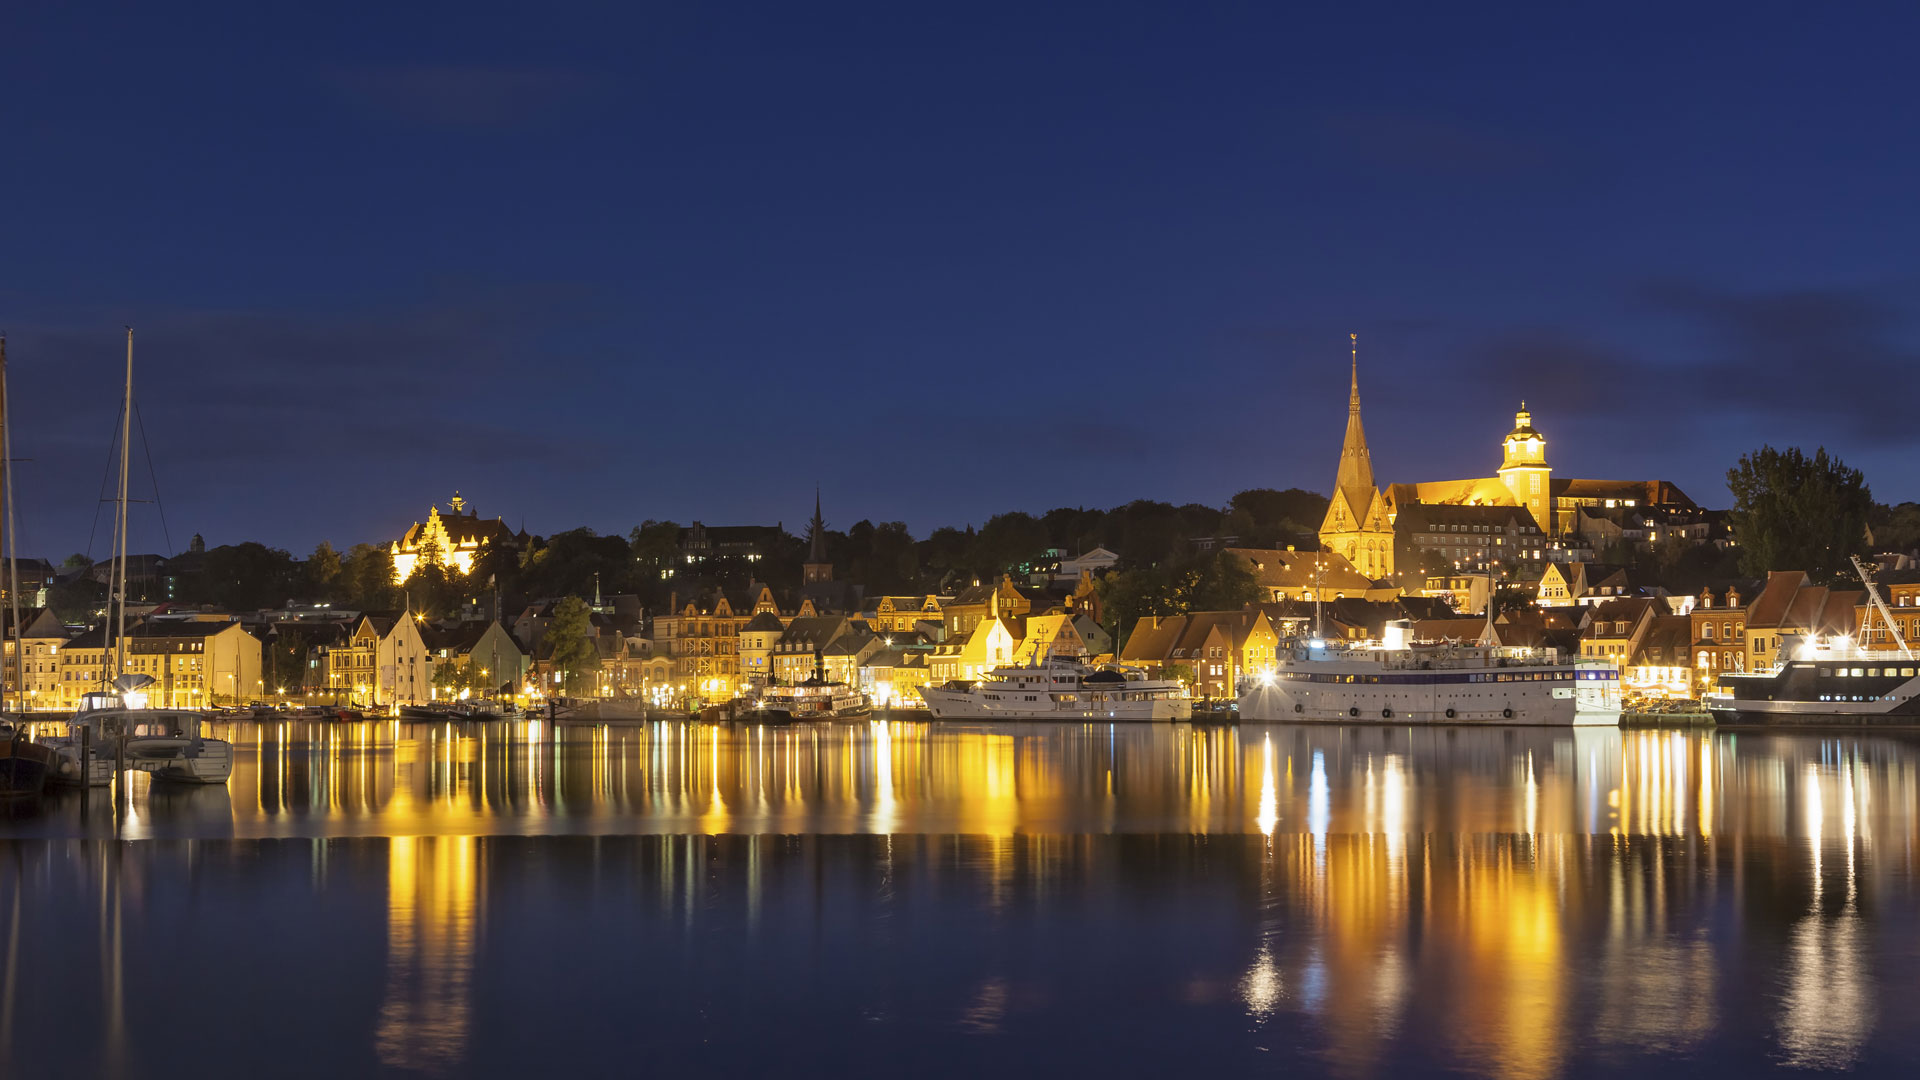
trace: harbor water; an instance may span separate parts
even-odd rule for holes
[[[1912,1075],[1920,1065],[1920,736],[1656,730],[1029,724],[999,727],[880,720],[780,727],[684,722],[557,728],[538,722],[215,725],[236,753],[227,785],[66,793],[0,819],[0,1076],[659,1076],[1580,1076]]]

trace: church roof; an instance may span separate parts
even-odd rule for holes
[[[1335,492],[1345,496],[1347,505],[1357,524],[1365,520],[1378,493],[1361,416],[1361,406],[1357,380],[1357,355],[1351,371],[1349,415],[1336,478]]]

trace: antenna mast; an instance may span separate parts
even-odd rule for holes
[[[4,336],[0,336],[0,506],[0,551],[4,551],[7,564],[7,584],[14,649],[12,665],[0,667],[0,710],[5,706],[5,685],[10,682],[24,683],[23,630],[21,626],[17,564],[17,541],[13,511],[14,488],[12,483],[10,442],[11,428],[6,395],[6,356]],[[23,684],[18,687],[18,702],[23,712],[26,704],[26,691]]]

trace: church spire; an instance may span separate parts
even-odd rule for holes
[[[1366,515],[1376,493],[1376,488],[1360,410],[1360,398],[1357,379],[1357,333],[1350,335],[1351,350],[1351,374],[1349,416],[1336,479],[1336,489],[1344,493],[1351,512],[1360,520]]]
[[[821,510],[820,491],[816,486],[816,507],[809,526],[809,538],[811,542],[809,561],[816,563],[827,563],[825,547],[825,528]]]

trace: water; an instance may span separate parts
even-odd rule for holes
[[[384,724],[236,726],[236,773],[225,788],[64,797],[37,814],[0,819],[0,1076],[718,1075],[1086,1076],[1750,1075],[1762,1071],[1910,1075],[1920,1063],[1920,739],[1897,735],[1719,735],[1602,731],[939,725],[863,723],[778,729],[672,723],[602,729]]]

